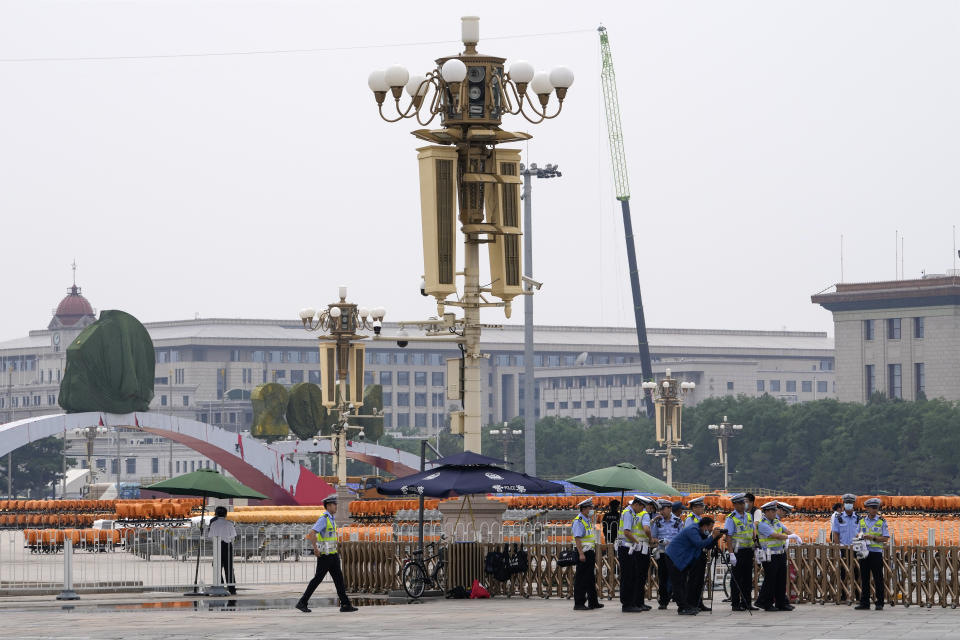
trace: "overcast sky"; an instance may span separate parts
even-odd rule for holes
[[[953,267],[951,227],[958,222],[960,11],[958,2],[667,2],[437,3],[358,2],[1,0],[0,7],[0,271],[3,283],[0,340],[45,326],[70,281],[70,262],[79,262],[78,283],[95,307],[124,309],[146,322],[200,317],[295,317],[299,308],[332,302],[339,283],[349,284],[353,301],[387,307],[389,320],[426,317],[436,308],[416,290],[422,268],[415,124],[381,122],[365,80],[370,70],[397,62],[423,73],[436,57],[459,52],[459,16],[481,15],[481,52],[532,61],[538,67],[569,65],[577,75],[560,118],[537,127],[511,116],[504,127],[534,134],[525,150],[528,161],[560,163],[562,179],[534,183],[534,276],[546,284],[536,299],[537,323],[630,326],[633,320],[619,203],[614,199],[599,78],[598,24],[609,29],[619,85],[646,317],[649,327],[833,330],[829,313],[809,303],[810,296],[840,280],[840,235],[845,236],[845,281],[893,280],[897,273],[895,233],[905,236],[904,273],[908,278]],[[318,52],[153,58],[135,56],[268,51],[323,48]],[[127,57],[113,60],[49,60],[49,58]],[[496,310],[484,313],[487,323],[503,320]],[[523,322],[520,303],[510,322]]]

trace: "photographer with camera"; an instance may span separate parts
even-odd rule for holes
[[[701,611],[708,611],[712,610],[703,603],[703,593],[708,554],[704,551],[695,560],[688,581],[687,602],[696,607]],[[684,522],[684,528],[693,527],[699,527],[705,508],[705,501],[703,496],[690,500],[689,505],[691,511]]]
[[[685,527],[676,535],[668,546],[665,554],[670,560],[670,579],[673,589],[673,596],[678,603],[678,615],[696,615],[701,611],[695,603],[688,600],[689,584],[696,566],[697,556],[703,556],[704,550],[711,548],[724,533],[723,528],[717,528],[711,533],[714,523],[713,519],[709,517],[703,517],[700,521],[698,526]]]

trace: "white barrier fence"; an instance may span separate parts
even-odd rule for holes
[[[38,540],[21,530],[0,531],[0,595],[58,592],[65,588],[65,578],[72,578],[73,590],[80,593],[87,591],[135,591],[192,589],[196,575],[199,586],[217,584],[219,571],[214,570],[214,546],[205,533],[200,548],[199,574],[196,562],[200,531],[189,527],[157,527],[128,530],[116,541],[92,541],[61,536]],[[237,525],[238,535],[233,544],[233,564],[237,586],[306,583],[315,573],[315,564],[310,546],[304,536],[310,524],[277,526]],[[65,570],[65,546],[72,546],[69,576]]]

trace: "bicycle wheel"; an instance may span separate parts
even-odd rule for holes
[[[433,577],[435,583],[438,589],[445,593],[447,592],[446,581],[446,569],[444,563],[440,563],[436,568]]]
[[[411,598],[419,598],[424,593],[425,575],[422,567],[418,563],[410,562],[403,567],[402,582],[405,590]]]

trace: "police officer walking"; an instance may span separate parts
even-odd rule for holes
[[[735,510],[727,516],[725,526],[732,548],[730,559],[732,576],[731,585],[731,603],[733,611],[759,610],[751,604],[752,597],[754,554],[754,522],[753,515],[746,507],[747,498],[745,493],[737,493],[730,498]]]
[[[889,539],[887,524],[879,514],[879,509],[882,504],[880,498],[870,498],[864,504],[867,510],[867,514],[858,520],[858,536],[867,542],[868,555],[859,561],[861,580],[860,604],[854,608],[860,610],[868,610],[870,599],[870,576],[873,576],[875,596],[875,610],[883,610],[885,597],[884,582],[883,547]]]
[[[778,504],[775,500],[762,505],[763,518],[757,523],[758,539],[761,549],[764,579],[755,604],[767,611],[790,611],[794,609],[787,599],[787,558],[785,552],[785,542],[793,533],[782,524],[777,514]]]
[[[643,503],[636,495],[621,512],[615,547],[620,568],[620,598],[623,612],[638,612],[643,610],[635,605],[636,597],[638,558],[637,552],[640,542],[637,534],[642,515]]]
[[[337,494],[332,494],[323,500],[323,505],[326,513],[318,519],[306,536],[311,541],[314,554],[317,558],[317,566],[315,575],[311,580],[302,596],[295,605],[297,609],[305,613],[312,612],[308,605],[310,598],[328,572],[331,576],[338,594],[341,612],[353,612],[358,610],[353,606],[346,592],[344,580],[337,548],[337,527],[335,521],[335,515],[337,511]]]
[[[593,498],[588,498],[577,504],[581,512],[572,521],[572,533],[578,554],[578,561],[576,568],[574,586],[574,610],[581,611],[603,608],[603,606],[598,600],[595,575],[595,557],[596,531],[593,523],[594,519]]]
[[[859,531],[859,518],[854,509],[857,496],[851,493],[847,493],[842,496],[842,506],[840,510],[833,513],[831,519],[831,541],[846,548],[842,551],[843,560],[840,564],[840,584],[839,589],[841,602],[846,602],[853,599],[853,593],[847,587],[847,566],[853,558],[851,546]]]
[[[707,552],[701,552],[694,561],[691,567],[687,585],[688,591],[686,600],[691,606],[705,612],[712,610],[703,603],[703,592],[705,575],[708,556]],[[705,507],[703,496],[690,500],[689,506],[692,511],[687,517],[682,528],[699,527],[702,520]]]
[[[657,572],[658,576],[658,601],[660,610],[667,609],[672,593],[670,582],[671,571],[670,567],[671,563],[670,557],[665,552],[667,547],[680,531],[683,523],[678,516],[674,515],[673,504],[670,500],[662,499],[657,502],[661,510],[653,519],[651,530],[652,537],[658,540]]]

